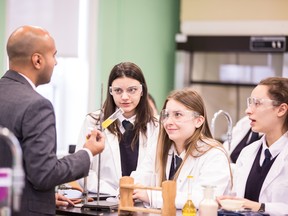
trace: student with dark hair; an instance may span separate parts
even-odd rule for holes
[[[148,147],[156,148],[158,133],[158,123],[148,102],[148,91],[146,82],[143,74],[141,70],[136,64],[129,62],[123,62],[114,66],[110,73],[107,88],[107,95],[103,107],[103,116],[99,110],[88,114],[84,122],[79,139],[79,144],[83,143],[90,127],[99,127],[101,121],[106,119],[119,108],[124,111],[104,132],[106,138],[104,151],[101,155],[100,174],[100,192],[116,195],[119,185],[119,179],[123,176],[129,176],[132,171],[136,170],[137,166],[141,163],[147,152]],[[93,164],[87,181],[88,191],[97,192],[98,176],[98,157],[94,157]],[[79,183],[83,186],[83,182]]]

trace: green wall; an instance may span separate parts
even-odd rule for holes
[[[174,77],[175,35],[178,31],[179,25],[179,0],[99,0],[98,33],[98,58],[96,62],[99,62],[96,73],[101,75],[95,83],[99,83],[100,78],[105,90],[110,71],[115,64],[124,61],[130,61],[136,63],[142,70],[145,76],[148,86],[149,91],[156,100],[158,110],[160,110],[167,95],[173,89]],[[5,1],[0,1],[0,30],[0,69],[1,67],[0,75],[5,72],[4,56],[6,55],[5,44],[6,44],[4,31],[5,27]]]
[[[6,54],[5,43],[6,45],[5,36],[5,30],[4,32],[5,26],[5,14],[6,2],[1,0],[0,3],[0,37],[0,77],[4,74],[5,70],[4,61],[5,61],[4,57]]]
[[[99,5],[99,24],[98,29],[99,35],[98,48],[99,63],[98,68],[101,74],[101,78],[105,90],[110,71],[114,65],[123,61],[130,61],[136,63],[142,70],[145,76],[149,91],[156,100],[158,111],[162,108],[163,103],[168,93],[173,89],[174,79],[175,36],[178,31],[179,25],[179,1],[174,0],[100,0]]]

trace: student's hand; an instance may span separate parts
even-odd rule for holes
[[[220,200],[225,199],[233,199],[242,200],[244,201],[243,208],[251,209],[251,210],[256,212],[260,209],[261,203],[260,203],[253,201],[252,201],[248,199],[238,197],[226,195],[222,195],[224,196],[220,196],[216,198],[216,199],[220,206]]]
[[[138,199],[144,202],[149,203],[149,199],[147,191],[143,189],[135,189],[133,192],[132,198],[135,200]]]
[[[244,208],[248,208],[251,209],[251,210],[256,212],[259,211],[261,204],[262,203],[260,203],[246,199],[243,198],[244,202],[245,201],[243,206]]]
[[[68,207],[66,206],[72,205],[70,206],[74,206],[74,204],[70,199],[59,193],[55,193],[56,206],[58,207],[63,206]]]
[[[96,129],[93,129],[89,135],[87,137],[86,144],[85,142],[84,147],[89,149],[91,152],[93,156],[102,152],[105,146],[105,138],[102,132]]]
[[[227,199],[241,199],[236,197],[236,196],[227,195],[224,195],[216,197],[216,199],[220,206],[220,200]]]

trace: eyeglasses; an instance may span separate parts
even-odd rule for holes
[[[259,98],[249,97],[247,99],[247,106],[248,108],[252,106],[253,104],[253,107],[257,108],[258,107],[265,104],[270,104],[274,106],[277,106],[278,105],[278,101],[270,99]]]
[[[165,109],[160,112],[160,120],[163,124],[164,123],[171,117],[174,122],[178,122],[179,123],[187,121],[193,119],[195,117],[201,116],[200,115],[200,114],[196,112],[187,110],[180,110],[169,112],[168,109]]]
[[[109,88],[109,93],[112,95],[117,96],[121,96],[124,92],[124,91],[130,96],[132,96],[140,94],[142,91],[142,86],[141,84],[137,86],[131,86],[129,87],[125,90],[119,87],[115,87],[111,86]]]

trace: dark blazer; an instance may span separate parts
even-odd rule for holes
[[[0,125],[7,128],[12,131],[19,141],[23,152],[23,163],[25,174],[25,187],[23,193],[21,204],[21,211],[20,215],[55,215],[55,186],[64,183],[75,180],[88,175],[90,163],[89,155],[86,151],[82,150],[72,155],[67,156],[61,159],[57,159],[56,154],[56,139],[55,116],[53,107],[51,102],[36,92],[25,78],[16,72],[9,70],[0,80]],[[6,154],[1,152],[1,157]]]

